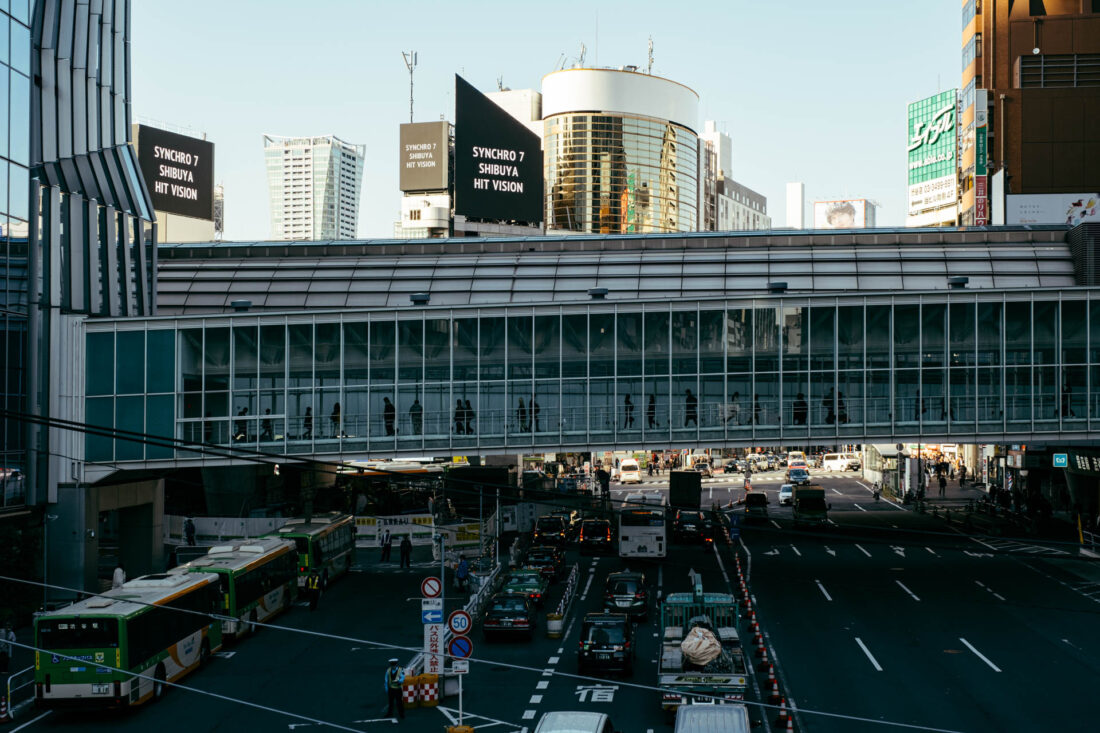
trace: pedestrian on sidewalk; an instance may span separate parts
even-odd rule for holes
[[[939,489],[939,497],[945,497],[945,493],[947,484],[947,479],[943,473],[940,473],[938,477]]]
[[[184,523],[184,532],[186,540],[186,544],[189,546],[195,546],[196,534],[196,528],[193,519],[190,517],[186,517]]]
[[[16,636],[12,629],[12,623],[10,620],[5,623],[3,631],[0,635],[0,675],[6,677],[9,673],[9,667],[10,661],[13,651],[13,644],[16,640]]]
[[[380,562],[389,562],[391,557],[392,547],[392,535],[389,529],[386,529],[381,537],[380,544],[381,542],[382,551],[380,559]]]
[[[967,470],[967,466],[964,464],[959,467],[959,484],[960,488],[964,486],[966,480]]]
[[[309,596],[309,607],[311,612],[316,609],[321,593],[321,580],[316,570],[317,569],[313,569],[307,578],[306,585],[307,592]]]
[[[400,552],[400,568],[411,568],[411,557],[412,545],[409,533],[405,534],[400,544],[399,550]]]

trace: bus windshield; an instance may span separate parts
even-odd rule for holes
[[[117,618],[75,618],[42,619],[38,623],[39,645],[44,648],[54,650],[72,649],[117,648],[119,643],[118,622]]]
[[[665,524],[664,512],[638,509],[636,510],[623,510],[621,517],[621,525],[629,527],[659,527]]]

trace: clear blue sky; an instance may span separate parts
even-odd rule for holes
[[[216,146],[215,179],[226,187],[226,240],[267,239],[271,228],[260,135],[334,135],[367,146],[358,232],[360,237],[389,237],[400,210],[397,183],[398,125],[408,120],[408,75],[400,51],[417,49],[415,120],[453,119],[453,75],[457,72],[483,91],[495,90],[498,76],[512,89],[539,88],[542,76],[554,69],[562,53],[571,64],[586,44],[586,65],[645,65],[649,35],[655,44],[654,73],[686,84],[699,92],[701,119],[713,119],[733,138],[733,178],[767,196],[769,213],[777,227],[785,223],[785,182],[804,180],[808,200],[853,197],[876,199],[881,204],[879,225],[904,225],[906,186],[906,103],[960,84],[961,1],[957,0],[767,0],[699,0],[695,2],[467,1],[377,2],[373,0],[141,0],[132,4],[133,114],[206,133]]]

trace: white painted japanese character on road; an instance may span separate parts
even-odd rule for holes
[[[608,703],[613,702],[614,692],[618,689],[618,685],[601,685],[597,684],[588,686],[580,685],[577,686],[575,692],[578,696],[580,702],[604,702]]]

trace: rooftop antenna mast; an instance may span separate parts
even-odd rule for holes
[[[417,51],[411,51],[409,52],[402,52],[402,56],[410,74],[410,123],[413,123],[413,80],[414,70],[417,64]]]
[[[649,36],[648,43],[648,53],[647,72],[648,76],[652,74],[653,60],[653,50],[654,46],[652,36]]]
[[[580,49],[580,53],[578,62],[578,66],[582,68],[584,67],[584,63],[586,52],[586,46],[582,41]]]

